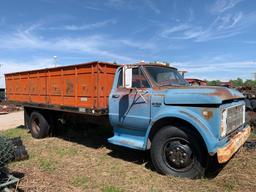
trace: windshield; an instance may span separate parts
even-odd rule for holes
[[[145,66],[146,69],[155,82],[160,86],[164,86],[179,85],[188,85],[188,84],[178,72],[177,70],[171,68],[158,66]]]

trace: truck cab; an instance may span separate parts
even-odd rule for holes
[[[140,63],[142,64],[126,65],[122,66],[117,69],[111,92],[109,96],[109,119],[114,131],[114,136],[108,139],[110,143],[141,150],[150,150],[152,162],[157,171],[163,174],[172,175],[182,177],[197,178],[203,176],[205,170],[210,158],[216,158],[218,163],[226,163],[242,145],[250,135],[251,128],[245,121],[245,107],[244,96],[239,92],[235,90],[223,87],[210,87],[204,86],[198,87],[190,86],[179,73],[176,68],[165,65]]]

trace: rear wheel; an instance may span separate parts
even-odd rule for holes
[[[205,162],[205,154],[203,149],[200,145],[199,140],[197,135],[192,132],[187,130],[185,131],[180,128],[172,126],[167,126],[162,128],[159,132],[157,132],[153,139],[152,143],[151,152],[151,156],[152,162],[157,171],[162,174],[168,175],[172,175],[180,177],[195,178],[199,178],[203,176],[205,170],[204,166]]]
[[[39,139],[47,137],[49,133],[49,125],[47,121],[42,114],[41,114],[37,112],[33,112],[30,117],[29,122],[29,128],[33,137]]]

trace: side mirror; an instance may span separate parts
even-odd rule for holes
[[[127,89],[130,89],[132,86],[132,68],[127,68],[129,67],[125,66],[123,68],[123,87]]]

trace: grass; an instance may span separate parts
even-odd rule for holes
[[[71,157],[77,155],[78,152],[77,151],[75,148],[65,148],[59,147],[61,148],[56,149],[56,154],[59,155],[60,158],[69,157]]]
[[[225,181],[223,187],[224,185],[225,190],[224,191],[228,192],[232,192],[235,188],[235,184],[231,181]]]
[[[248,151],[243,147],[216,177],[211,179],[207,178],[196,180],[182,179],[170,176],[163,176],[153,171],[149,158],[149,153],[117,147],[107,144],[106,137],[99,136],[92,131],[87,136],[79,137],[79,134],[64,136],[66,134],[40,140],[33,139],[24,129],[11,129],[0,134],[11,137],[21,136],[29,152],[30,158],[25,161],[11,163],[9,166],[10,170],[24,174],[19,184],[19,188],[24,191],[72,191],[121,192],[137,191],[148,192],[183,191],[199,191],[197,192],[209,191],[213,192],[224,191],[228,192],[233,191],[255,191],[256,183],[256,149]],[[250,139],[255,140],[256,136],[254,132]]]
[[[26,138],[30,137],[26,132],[24,129],[20,128],[14,128],[16,129],[11,129],[4,131],[0,132],[1,135],[5,135],[4,136],[13,138],[14,137],[22,137],[23,139]]]
[[[252,140],[256,140],[256,129],[254,128],[250,136],[251,141]]]
[[[40,159],[39,162],[39,167],[42,171],[46,171],[50,173],[52,173],[56,168],[54,162],[50,161],[52,160],[44,159]]]
[[[122,192],[124,191],[116,187],[112,186],[107,186],[103,188],[102,191],[103,192]]]
[[[76,187],[79,187],[83,189],[84,190],[86,190],[87,189],[89,180],[87,176],[74,176],[71,181],[70,184]]]

